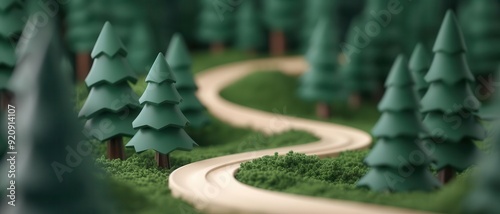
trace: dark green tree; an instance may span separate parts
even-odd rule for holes
[[[339,0],[308,0],[306,4],[306,8],[304,16],[305,22],[302,32],[305,44],[308,44],[313,31],[319,21],[324,18],[330,19],[336,33],[338,32],[338,27],[337,29],[338,24],[337,20],[338,20],[337,8],[339,7]]]
[[[223,51],[225,45],[233,35],[232,27],[234,20],[233,13],[227,12],[226,13],[225,8],[230,8],[234,10],[233,7],[228,3],[231,1],[223,0],[202,0],[203,5],[201,13],[199,17],[199,36],[201,40],[206,43],[210,44],[212,53],[219,53]]]
[[[371,167],[367,174],[356,185],[360,187],[366,187],[374,191],[380,192],[429,191],[433,190],[439,187],[439,183],[432,174],[429,169],[432,160],[423,149],[423,145],[419,137],[421,133],[427,132],[421,121],[419,110],[419,103],[413,88],[414,85],[407,67],[407,59],[401,55],[397,59],[385,84],[387,89],[378,107],[382,114],[372,131],[373,135],[377,138],[377,143],[365,160],[366,164]]]
[[[85,81],[90,90],[89,95],[78,116],[87,119],[85,129],[95,138],[100,141],[109,141],[108,146],[108,158],[113,159],[117,158],[124,159],[124,152],[123,137],[132,137],[136,132],[131,125],[133,120],[137,115],[141,107],[138,101],[138,97],[130,87],[129,82],[136,82],[137,78],[127,62],[126,58],[127,52],[110,23],[106,22],[96,43],[91,55],[94,60],[92,68]]]
[[[156,151],[156,161],[158,166],[164,168],[170,168],[169,154],[175,150],[191,151],[196,144],[183,129],[189,124],[188,120],[180,110],[179,105],[183,100],[175,87],[176,79],[165,59],[164,55],[160,53],[157,57],[146,79],[148,85],[145,91],[139,100],[144,107],[133,123],[134,129],[139,129],[137,133],[128,143],[126,147],[134,147],[135,151],[139,153],[151,149]]]
[[[463,171],[473,164],[476,160],[477,155],[479,151],[474,143],[475,140],[482,140],[485,136],[485,131],[475,113],[480,108],[481,104],[474,95],[471,88],[475,80],[467,64],[466,57],[466,45],[459,25],[453,12],[449,10],[446,15],[440,30],[433,49],[435,54],[430,68],[424,79],[430,83],[429,89],[421,101],[422,108],[421,111],[426,115],[423,121],[424,125],[432,131],[426,136],[436,144],[433,153],[436,159],[434,169],[441,170],[440,179],[444,184],[454,177],[456,171]]]
[[[17,0],[6,0],[4,1],[0,1],[0,83],[1,103],[0,105],[4,108],[10,100],[10,97],[7,86],[15,66],[16,62],[16,58],[15,51],[16,41],[20,34],[24,25],[22,20],[23,14],[23,6],[21,2]]]
[[[177,80],[175,86],[183,100],[179,105],[180,109],[190,122],[190,127],[200,128],[208,124],[210,120],[206,113],[206,109],[201,103],[196,96],[197,86],[192,73],[192,61],[189,52],[181,35],[177,33],[173,36],[168,49],[166,59],[171,69]]]
[[[151,64],[155,58],[155,46],[153,33],[149,24],[143,20],[135,22],[134,26],[128,47],[129,47],[130,52],[128,56],[130,63],[136,72],[137,74],[144,75],[150,70]]]
[[[347,38],[347,42],[341,44],[342,51],[344,58],[344,62],[342,66],[342,71],[345,81],[345,85],[350,95],[349,98],[349,106],[353,109],[358,109],[362,102],[363,95],[368,95],[372,94],[376,87],[376,76],[371,72],[365,56],[358,44],[358,39],[356,29],[359,26],[363,23],[362,17],[358,17],[353,20],[346,36]]]
[[[16,170],[15,207],[3,202],[0,206],[0,213],[26,213],[55,214],[73,213],[77,214],[90,213],[115,213],[106,206],[106,188],[99,184],[99,180],[94,177],[96,172],[92,168],[92,161],[90,157],[91,149],[87,141],[80,141],[81,131],[74,113],[74,103],[70,102],[73,89],[68,76],[64,74],[59,65],[61,53],[58,43],[62,41],[52,20],[42,22],[33,20],[38,28],[27,48],[29,52],[20,56],[20,63],[13,78],[12,87],[16,96],[16,119],[17,143],[18,151],[23,151],[27,155],[18,155],[16,164],[20,167]],[[3,183],[8,179],[2,179]]]
[[[271,33],[269,41],[270,43],[271,54],[276,55],[281,55],[285,53],[286,49],[287,39],[285,35],[294,29],[295,26],[299,24],[300,18],[300,9],[301,3],[300,1],[278,0],[268,0],[264,1],[263,0],[265,12],[265,18],[268,25],[271,30]]]
[[[409,62],[409,69],[412,75],[413,79],[415,83],[415,89],[418,95],[419,100],[424,96],[428,89],[429,85],[426,81],[425,77],[430,67],[431,63],[431,59],[424,46],[421,42],[415,48]]]
[[[496,92],[500,90],[500,85],[493,85],[492,88],[495,93],[494,92],[495,97],[489,102],[485,105],[482,106],[479,112],[481,119],[486,120],[496,120],[500,119],[500,114],[498,114],[498,110],[500,106],[500,98],[499,100],[500,93]],[[500,82],[500,67],[499,65],[498,70],[496,76],[496,82]]]
[[[305,100],[318,102],[317,111],[317,115],[321,118],[327,118],[331,116],[330,110],[331,110],[330,104],[335,101],[340,101],[345,99],[345,91],[343,85],[343,80],[340,72],[338,72],[337,67],[338,45],[334,31],[332,28],[331,21],[327,19],[323,19],[318,24],[312,36],[309,48],[306,54],[306,59],[310,65],[310,69],[301,77],[301,84],[299,90],[300,97]]]
[[[101,7],[101,1],[97,0],[73,0],[68,2],[66,5],[67,16],[65,20],[67,28],[66,38],[72,51],[77,54],[75,59],[76,67],[76,76],[77,80],[82,81],[84,80],[90,70],[91,64],[91,58],[90,53],[93,47],[101,29],[104,23],[102,15],[98,12]]]
[[[428,0],[410,1],[411,6],[407,8],[412,9],[412,12],[406,22],[410,29],[407,29],[407,35],[411,38],[412,42],[416,43],[420,41],[424,46],[428,50],[430,50],[435,41],[435,37],[438,33],[441,22],[445,14],[445,10],[442,9],[446,7],[445,6],[444,1]],[[415,17],[420,17],[417,19],[413,18]]]
[[[262,21],[256,9],[255,1],[245,1],[240,7],[237,12],[236,21],[237,21],[236,28],[236,43],[237,47],[246,51],[252,52],[264,46],[266,40]]]

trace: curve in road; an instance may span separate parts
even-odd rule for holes
[[[223,88],[255,71],[280,71],[290,74],[299,74],[307,69],[307,65],[302,57],[286,57],[246,61],[225,65],[208,70],[198,75],[196,79],[200,88],[198,96],[212,114],[224,122],[240,127],[250,127],[256,130],[270,134],[277,133],[291,129],[307,131],[317,136],[320,140],[313,143],[237,154],[205,160],[186,165],[174,171],[169,177],[169,186],[174,196],[181,198],[202,211],[208,213],[341,213],[345,214],[380,213],[390,214],[413,213],[421,213],[421,212],[361,203],[295,195],[265,190],[252,187],[237,181],[233,176],[241,163],[267,155],[272,155],[276,152],[284,154],[290,151],[323,157],[335,156],[343,151],[367,148],[371,142],[371,136],[365,132],[352,128],[334,124],[291,117],[261,111],[234,104],[220,97],[219,93]]]

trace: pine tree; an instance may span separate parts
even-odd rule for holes
[[[177,81],[175,86],[183,100],[179,105],[180,109],[190,122],[190,127],[199,128],[203,127],[209,124],[210,120],[205,111],[205,108],[195,95],[198,88],[191,70],[192,62],[189,52],[181,35],[177,33],[173,36],[168,49],[166,59]]]
[[[337,71],[337,58],[338,52],[337,47],[336,36],[332,28],[331,22],[327,19],[323,19],[318,24],[312,36],[309,49],[306,55],[306,59],[310,65],[310,70],[305,73],[301,78],[301,85],[299,89],[299,94],[301,98],[305,100],[318,102],[317,115],[322,118],[327,118],[331,116],[329,104],[334,101],[339,101],[345,98],[345,92],[342,83],[341,73]]]
[[[266,40],[262,21],[257,12],[255,4],[255,1],[247,1],[241,5],[237,12],[237,16],[236,18],[237,22],[236,27],[236,44],[238,48],[248,51],[255,51],[260,48],[263,47]]]
[[[17,0],[5,0],[0,2],[0,81],[1,105],[3,109],[10,100],[10,94],[9,96],[7,85],[9,81],[13,71],[16,63],[16,59],[15,52],[16,41],[20,34],[24,25],[22,20],[23,12],[23,6],[21,2]]]
[[[416,191],[430,191],[439,187],[439,183],[433,176],[429,169],[432,160],[424,150],[419,135],[427,131],[421,122],[420,115],[418,114],[419,106],[413,87],[414,86],[407,65],[407,59],[402,55],[396,59],[385,85],[387,89],[377,108],[383,113],[372,132],[377,139],[377,143],[365,160],[366,164],[371,167],[370,171],[356,184],[360,187],[366,187],[374,191],[381,192],[388,191],[393,192]]]
[[[134,28],[132,32],[133,35],[131,36],[129,46],[130,53],[128,55],[130,62],[137,74],[144,75],[148,72],[151,66],[151,62],[153,62],[155,57],[154,53],[155,51],[154,37],[152,34],[151,28],[146,21],[142,20],[138,21],[134,24]]]
[[[431,63],[431,59],[424,46],[421,42],[415,48],[409,62],[409,69],[412,75],[413,79],[415,83],[415,89],[418,95],[419,100],[424,96],[428,89],[429,85],[424,78],[428,71],[430,67]]]
[[[202,41],[207,43],[211,45],[211,49],[212,53],[219,53],[223,51],[225,43],[227,43],[232,36],[232,27],[234,19],[233,17],[233,13],[231,13],[219,10],[217,9],[228,7],[233,7],[225,0],[203,0],[203,7],[201,13],[199,17],[199,36]]]
[[[124,159],[123,137],[132,137],[136,132],[131,125],[133,120],[137,115],[141,107],[138,101],[138,97],[131,88],[128,81],[137,82],[137,77],[129,66],[126,59],[127,52],[110,23],[106,22],[101,32],[91,55],[94,60],[94,63],[90,72],[85,81],[86,84],[90,89],[89,95],[78,116],[87,119],[85,129],[95,138],[100,141],[105,141],[109,140],[108,147],[108,158],[113,159],[117,158]]]
[[[144,107],[133,123],[134,129],[139,129],[137,133],[128,143],[126,147],[134,147],[138,153],[151,149],[156,151],[156,160],[159,167],[170,168],[169,154],[175,150],[191,151],[196,143],[188,136],[184,129],[189,123],[188,119],[184,116],[179,107],[182,99],[175,86],[176,79],[165,59],[163,54],[159,53],[146,79],[148,86],[139,101]]]
[[[487,104],[482,106],[479,112],[481,119],[490,121],[492,120],[496,120],[500,119],[500,115],[498,114],[498,110],[500,106],[500,93],[496,92],[498,93],[494,93],[494,98]],[[499,65],[498,70],[496,76],[496,82],[500,82],[500,67]],[[496,85],[491,89],[494,91],[499,91],[500,89],[500,85]]]
[[[333,26],[338,27],[338,21],[337,23],[338,18],[337,9],[339,5],[339,0],[309,0],[306,5],[305,16],[305,24],[302,31],[303,37],[306,44],[307,44],[311,36],[314,29],[317,24],[321,19],[326,18],[332,21]]]
[[[279,0],[268,0],[264,1],[264,5],[266,21],[268,25],[271,30],[270,41],[269,39],[270,44],[271,54],[276,55],[281,55],[285,53],[286,49],[287,38],[285,37],[286,33],[292,30],[295,26],[299,24],[300,18],[299,14],[300,8],[300,1]]]
[[[105,203],[105,189],[94,176],[95,171],[92,170],[91,149],[86,141],[80,141],[80,131],[73,110],[74,103],[70,102],[72,88],[68,77],[60,69],[59,63],[61,54],[60,45],[61,38],[56,35],[59,31],[55,28],[53,20],[42,22],[35,20],[36,26],[41,26],[33,36],[28,46],[29,53],[20,55],[21,63],[13,78],[12,87],[16,96],[16,122],[18,141],[17,150],[26,153],[17,157],[17,163],[15,183],[17,188],[15,190],[15,207],[3,202],[0,206],[0,212],[13,214],[22,213],[58,214],[71,213],[79,214],[88,213],[113,213]],[[2,178],[2,182],[8,180]]]
[[[471,87],[475,80],[467,64],[465,52],[466,52],[466,45],[460,28],[453,12],[449,9],[443,22],[433,49],[435,55],[430,68],[424,79],[430,84],[427,92],[421,101],[422,107],[422,113],[426,114],[423,122],[432,132],[427,137],[435,142],[434,155],[437,161],[434,166],[435,169],[441,170],[440,175],[441,180],[445,183],[454,177],[456,171],[462,171],[466,169],[475,162],[478,150],[473,140],[482,140],[485,136],[485,132],[479,120],[474,113],[478,110],[481,105],[472,92]]]

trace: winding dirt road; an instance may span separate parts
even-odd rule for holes
[[[248,127],[270,134],[292,129],[310,132],[322,140],[308,144],[230,155],[201,161],[186,165],[173,172],[169,178],[169,186],[174,196],[181,198],[193,205],[201,211],[209,213],[309,213],[340,213],[344,214],[381,213],[388,214],[417,213],[421,212],[346,201],[325,199],[275,192],[256,188],[240,183],[234,178],[234,174],[241,163],[267,155],[272,155],[276,152],[284,154],[292,150],[296,152],[325,157],[338,155],[341,151],[361,149],[368,147],[372,141],[370,135],[362,131],[344,126],[269,113],[237,105],[227,101],[220,97],[219,93],[223,88],[253,72],[258,71],[278,70],[290,74],[298,74],[306,70],[307,65],[301,57],[288,57],[246,61],[222,66],[211,69],[197,75],[197,81],[200,88],[198,96],[212,114],[221,120],[238,127]]]

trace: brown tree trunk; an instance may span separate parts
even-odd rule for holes
[[[350,95],[348,102],[349,106],[352,110],[356,110],[360,108],[362,100],[361,97],[362,96],[358,93],[354,93]]]
[[[119,159],[124,160],[125,158],[124,151],[123,138],[121,137],[116,137],[109,140],[107,149],[108,159]]]
[[[12,93],[11,93],[7,91],[4,91],[0,93],[0,108],[3,110],[7,110],[9,104],[13,105],[12,100]]]
[[[76,75],[77,81],[81,82],[84,81],[88,74],[90,70],[91,66],[91,57],[89,53],[78,53],[76,57]]]
[[[286,40],[284,32],[279,30],[278,30],[271,32],[270,44],[269,44],[271,55],[278,56],[282,55],[285,53],[286,49]]]
[[[455,177],[456,173],[454,169],[450,167],[447,167],[440,171],[438,176],[440,181],[443,183],[441,184],[446,184],[448,183]]]
[[[331,117],[331,106],[329,104],[320,102],[321,103],[317,103],[316,109],[316,113],[319,118],[323,119],[327,119]]]
[[[169,169],[170,169],[170,164],[169,155],[162,154],[158,152],[156,152],[155,157],[155,159],[157,163],[158,167]]]
[[[225,48],[224,43],[220,42],[215,42],[210,45],[210,50],[212,54],[220,54],[224,52]]]

